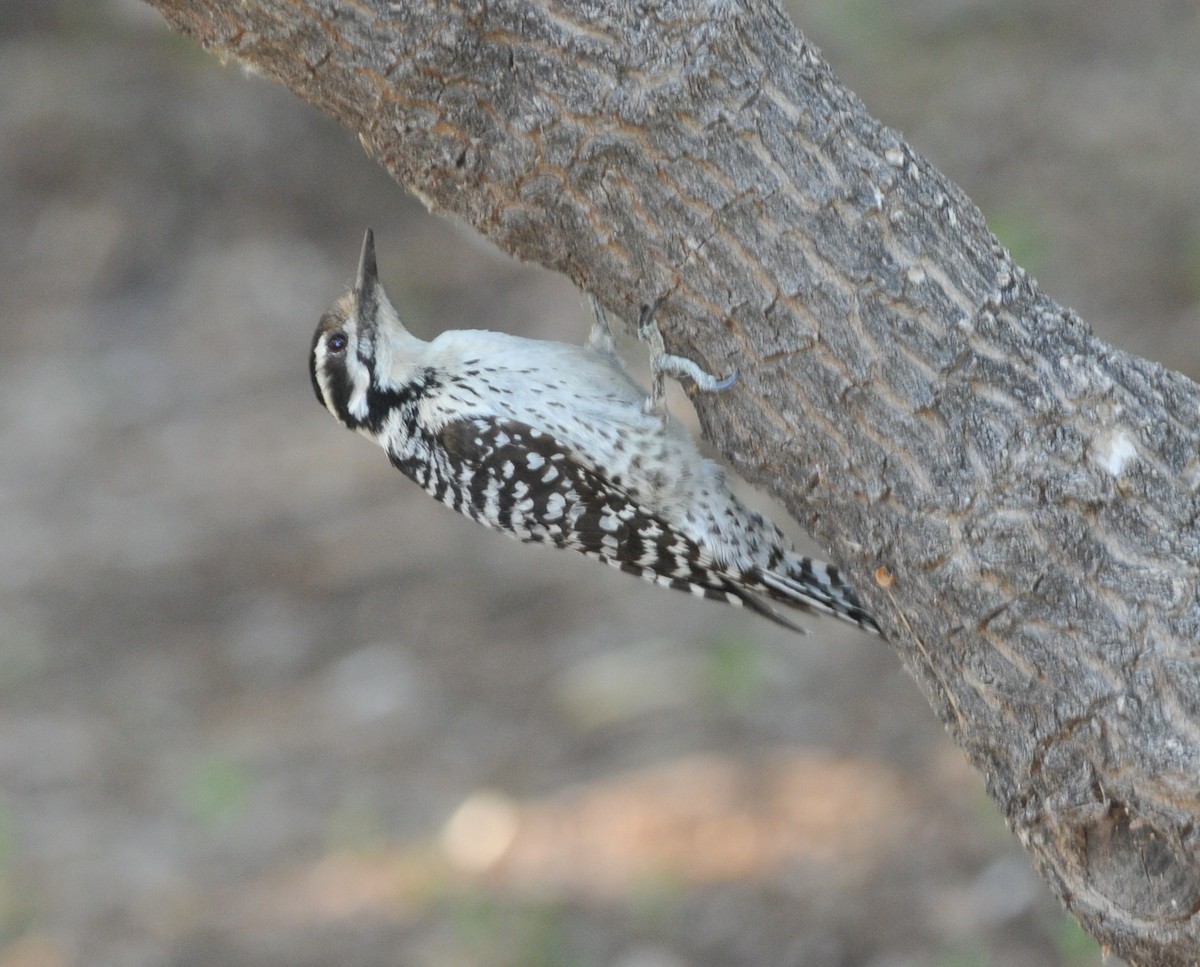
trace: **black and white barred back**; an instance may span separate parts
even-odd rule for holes
[[[799,608],[833,614],[872,632],[879,628],[834,567],[797,554],[776,526],[732,495],[721,467],[701,455],[690,435],[654,407],[611,352],[484,331],[447,331],[427,343],[406,331],[378,280],[372,234],[367,231],[355,287],[322,317],[313,339],[310,364],[315,395],[340,422],[380,444],[396,467],[438,500],[480,522],[524,540],[571,548],[645,579],[711,599],[749,607],[791,628],[803,630],[762,602],[763,597]]]

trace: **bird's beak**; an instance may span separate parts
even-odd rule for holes
[[[373,232],[369,227],[364,237],[354,290],[357,299],[360,317],[366,320],[373,319],[378,302],[378,277]]]

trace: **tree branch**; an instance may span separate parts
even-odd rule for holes
[[[449,4],[427,0],[149,0],[207,48],[269,74],[358,134],[369,152],[431,207],[467,221],[509,253],[560,270],[627,318],[663,293],[671,293],[659,316],[669,349],[742,379],[732,391],[696,399],[706,432],[742,473],[772,490],[851,573],[943,721],[987,779],[989,791],[1053,888],[1096,937],[1136,964],[1186,965],[1200,961],[1200,581],[1200,393],[1188,379],[1100,343],[1076,316],[1047,298],[992,237],[972,202],[892,132],[871,118],[776,6],[766,0],[490,0]]]

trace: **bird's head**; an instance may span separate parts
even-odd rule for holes
[[[310,356],[310,372],[316,397],[340,422],[352,429],[361,429],[369,423],[371,393],[389,387],[397,349],[417,341],[404,328],[378,278],[373,233],[369,228],[365,235],[354,289],[339,299],[322,317],[313,338]]]

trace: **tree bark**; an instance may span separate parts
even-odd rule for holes
[[[871,118],[771,0],[403,0],[149,0],[203,46],[271,75],[358,134],[367,150],[432,209],[453,213],[515,256],[560,270],[624,317],[669,292],[659,317],[669,350],[742,377],[732,390],[695,399],[706,433],[742,474],[773,491],[851,573],[897,649],[1050,884],[1094,937],[1137,965],[1182,965],[1200,962],[1200,581],[1200,392],[1187,378],[1103,344],[1076,315],[1048,299],[991,235],[971,201],[890,130]]]

